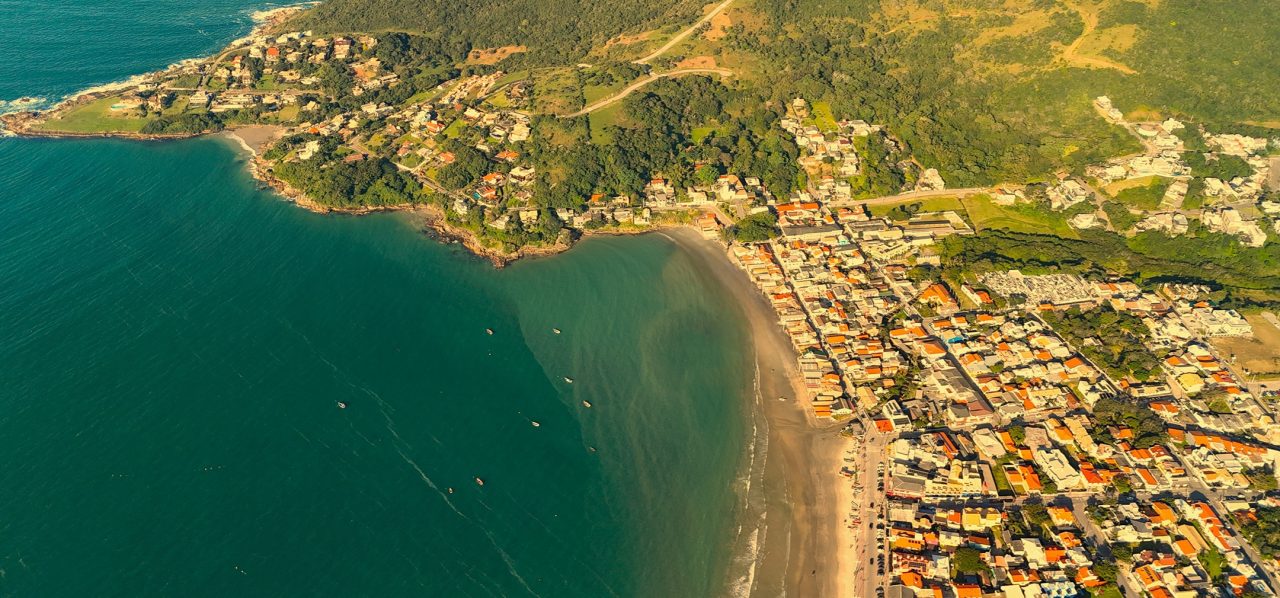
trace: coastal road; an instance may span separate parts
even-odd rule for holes
[[[887,484],[887,465],[884,458],[887,447],[892,437],[869,430],[860,441],[861,453],[857,460],[859,469],[857,479],[860,486],[854,514],[859,521],[856,525],[857,531],[857,543],[854,549],[853,595],[865,598],[876,598],[876,588],[885,586],[886,576],[879,573],[880,549],[883,543],[876,537],[876,526],[885,521],[884,512],[887,503],[884,492],[878,489],[881,482]],[[884,471],[878,471],[881,464],[886,466]]]
[[[585,115],[617,102],[644,86],[661,78],[679,76],[690,74],[718,74],[725,77],[730,77],[734,75],[732,70],[720,68],[683,68],[661,73],[655,73],[633,83],[616,94],[600,100],[572,113],[560,116],[560,118],[571,118]]]
[[[689,27],[678,33],[670,39],[663,45],[650,54],[632,62],[638,64],[646,64],[660,56],[685,39],[693,33],[702,25],[706,23],[725,10],[732,4],[734,0],[724,0],[709,12]]]

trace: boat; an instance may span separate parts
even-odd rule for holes
[[[490,328],[486,328],[485,330],[488,335],[493,335],[494,333],[494,331]]]
[[[583,399],[582,404],[582,405],[587,408],[591,408],[592,404],[588,401]]]
[[[573,379],[568,377],[564,377],[563,380],[567,383],[571,384],[575,381]]]
[[[476,476],[475,481],[479,486],[484,486],[485,482],[482,478],[477,477]]]
[[[541,424],[537,421],[531,421],[533,427],[540,427]]]
[[[340,409],[344,409],[348,406],[345,402],[339,401],[338,400],[337,405]]]
[[[454,493],[454,489],[452,487],[448,487],[447,490],[449,494],[453,494]]]
[[[557,328],[554,328],[552,329],[554,334],[561,334],[561,330]]]
[[[596,448],[594,447],[588,447],[588,450],[593,453],[597,452],[596,451]]]

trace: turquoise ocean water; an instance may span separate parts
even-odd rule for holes
[[[732,301],[692,261],[661,236],[593,240],[560,257],[517,264],[502,271],[424,236],[408,216],[325,217],[303,211],[256,187],[230,143],[217,139],[156,143],[97,140],[0,139],[0,595],[35,596],[707,596],[722,590],[744,437],[742,394],[750,383],[746,333]],[[247,30],[249,12],[264,6],[240,1],[0,0],[0,30],[10,50],[0,54],[0,98],[64,94],[210,51]]]

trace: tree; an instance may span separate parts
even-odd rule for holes
[[[712,165],[708,164],[700,167],[695,171],[695,178],[699,184],[706,186],[714,184],[720,175],[720,171]]]
[[[1029,502],[1024,505],[1022,510],[1025,517],[1028,521],[1034,525],[1041,526],[1047,524],[1050,520],[1047,509],[1043,504]]]
[[[982,559],[982,553],[975,549],[967,546],[958,548],[953,555],[953,562],[955,569],[958,574],[969,575],[977,575],[989,569]]]
[[[1022,445],[1025,443],[1026,435],[1024,426],[1017,424],[1009,426],[1007,430],[1015,445]]]
[[[1118,567],[1112,562],[1103,562],[1095,562],[1093,568],[1093,572],[1098,578],[1108,582],[1115,582],[1118,577]]]
[[[317,76],[320,80],[321,88],[327,93],[334,97],[346,97],[354,85],[354,79],[347,65],[340,61],[332,60],[324,63]]]
[[[780,232],[776,224],[777,220],[775,215],[771,212],[766,211],[743,218],[729,228],[729,234],[732,239],[741,242],[757,242],[764,241],[778,236]]]

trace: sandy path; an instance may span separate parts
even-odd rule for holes
[[[693,229],[676,229],[663,232],[696,259],[726,288],[741,299],[739,304],[749,324],[759,368],[760,400],[757,406],[768,425],[768,448],[764,476],[767,527],[761,539],[751,596],[845,596],[850,594],[849,573],[853,565],[852,534],[845,524],[853,497],[850,484],[838,472],[851,441],[839,435],[837,426],[811,422],[806,410],[793,400],[802,390],[795,353],[777,321],[777,315],[745,273],[736,267],[719,243],[706,240]]]
[[[595,111],[617,102],[646,85],[661,78],[678,76],[690,74],[719,74],[726,77],[733,76],[733,71],[721,68],[683,68],[661,73],[656,73],[635,82],[614,95],[602,99],[575,112],[560,117],[563,118],[571,118],[581,116]]]
[[[639,64],[645,64],[660,56],[682,41],[694,32],[701,25],[708,22],[729,7],[734,0],[724,0],[709,12],[689,27],[674,36],[662,46],[650,54],[633,62]]]
[[[1098,17],[1099,7],[1067,2],[1068,7],[1076,11],[1082,18],[1084,26],[1082,33],[1065,48],[1060,56],[1068,65],[1092,68],[1114,69],[1126,74],[1137,74],[1135,70],[1125,65],[1100,56],[1078,54],[1078,50],[1083,41],[1096,30],[1098,23]]]

